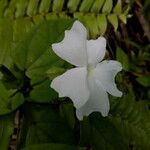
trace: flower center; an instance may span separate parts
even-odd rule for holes
[[[92,75],[95,67],[93,66],[95,65],[88,64],[87,66],[87,70],[89,75]]]

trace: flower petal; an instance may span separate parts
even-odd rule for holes
[[[94,40],[88,40],[87,43],[88,61],[88,64],[93,64],[95,65],[99,62],[103,60],[101,59],[103,59],[105,55],[106,45],[106,39],[103,37],[99,37],[98,39]]]
[[[84,105],[88,99],[89,97],[89,92],[87,78],[87,72],[86,68],[82,67],[84,68],[77,68],[71,69],[67,71],[63,74],[62,75],[57,77],[52,81],[51,86],[53,88],[59,93],[59,97],[66,97],[64,96],[71,98],[73,102],[75,107],[78,108]]]
[[[83,66],[87,65],[87,59],[86,42],[87,32],[85,27],[78,21],[75,21],[75,22],[70,30],[65,31],[65,36],[63,40],[61,42],[52,44],[52,48],[57,55],[68,62],[76,66]]]
[[[106,91],[104,91],[102,87],[95,82],[95,79],[92,79],[90,76],[89,83],[90,93],[90,97],[88,101],[85,104],[85,105],[80,108],[76,110],[76,114],[78,119],[81,120],[83,119],[83,116],[88,116],[90,113],[95,112],[101,112],[102,116],[107,116],[110,108],[109,103],[108,95]]]
[[[112,95],[115,96],[120,97],[122,96],[122,92],[117,89],[115,82],[115,77],[118,72],[122,70],[122,66],[119,62],[111,60],[109,61],[106,61],[106,60],[102,62],[97,65],[94,72],[95,72],[96,83],[101,84],[102,88]]]

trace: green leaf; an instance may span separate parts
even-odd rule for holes
[[[62,11],[62,9],[64,4],[64,0],[53,0],[53,4],[52,9],[54,12],[58,12]]]
[[[28,146],[21,150],[80,150],[75,146],[62,144],[50,143],[48,144],[39,144]]]
[[[76,11],[77,8],[81,0],[69,0],[67,5],[70,11],[71,10],[72,12]]]
[[[99,12],[102,7],[105,0],[95,0],[95,1],[91,9],[91,12],[99,13]]]
[[[138,83],[139,83],[145,87],[150,87],[150,76],[149,75],[145,75],[140,77],[139,77],[136,79]]]
[[[128,56],[122,49],[118,47],[116,53],[116,57],[119,62],[121,62],[122,65],[124,70],[129,71],[130,69],[130,65]]]
[[[116,5],[113,10],[114,13],[117,14],[121,14],[122,10],[122,0],[118,0]]]
[[[47,80],[46,80],[40,84],[34,86],[31,92],[30,91],[30,95],[29,95],[31,99],[30,101],[35,102],[43,102],[41,103],[50,102],[52,100],[56,99],[58,96],[58,95],[51,87],[50,89],[50,85],[51,81]]]
[[[110,13],[112,9],[113,5],[113,1],[111,0],[105,0],[104,7],[103,5],[102,12],[105,13]]]
[[[8,67],[10,67],[12,63],[12,60],[10,54],[10,50],[12,45],[11,41],[12,42],[13,35],[12,24],[12,20],[8,19],[0,19],[0,64],[3,64],[7,66]]]
[[[14,50],[13,48],[13,58],[16,64],[20,70],[27,70],[26,74],[31,80],[32,84],[41,81],[47,77],[46,73],[48,69],[56,64],[57,66],[62,66],[62,62],[60,62],[60,58],[52,51],[51,44],[60,41],[63,37],[64,31],[69,28],[72,24],[74,20],[63,20],[59,19],[61,20],[43,22],[43,23],[38,25],[33,28],[30,32],[18,45]],[[59,65],[58,65],[57,61],[59,61]]]
[[[16,11],[15,15],[18,19],[18,17],[23,17],[25,15],[26,11],[26,10],[28,3],[29,0],[18,0],[16,4]]]
[[[0,87],[1,91],[0,96],[0,115],[6,114],[11,112],[15,110],[18,107],[24,103],[24,98],[22,94],[20,93],[16,93],[15,95],[16,90],[7,90],[1,82],[0,83]]]
[[[13,14],[15,13],[15,9],[16,3],[17,0],[12,0],[8,3],[10,4],[6,7],[4,14],[5,17],[8,17],[13,18]]]
[[[129,148],[127,144],[127,142],[126,144],[123,138],[122,140],[122,137],[120,133],[119,133],[117,129],[108,119],[103,117],[98,113],[94,113],[90,116],[90,120],[91,124],[95,130],[99,133],[96,134],[100,134],[105,140],[109,144],[115,149],[117,149],[128,150]]]
[[[49,9],[51,6],[51,1],[53,0],[42,0],[40,4],[39,11],[40,14],[44,13],[48,13]]]
[[[37,104],[31,105],[32,104],[27,104],[24,108],[24,113],[25,115],[24,122],[26,125],[27,126],[23,129],[21,130],[26,130],[26,135],[24,135],[25,138],[23,142],[25,142],[24,145],[26,146],[34,144],[40,144],[52,142],[57,143],[74,145],[75,143],[75,138],[72,130],[64,119],[59,114],[59,107],[58,109],[57,105],[52,105],[48,104],[42,105]]]
[[[69,125],[71,129],[74,129],[75,125],[75,120],[74,109],[73,104],[61,104],[60,107],[60,114],[64,119],[64,121],[65,119],[68,125]]]
[[[8,4],[8,1],[4,0],[1,0],[0,3],[0,18],[3,17],[4,17],[4,11]]]
[[[118,130],[118,132],[121,134],[122,140],[123,138],[130,147],[132,145],[133,149],[135,149],[139,150],[144,149],[149,150],[150,146],[150,143],[148,142],[150,137],[150,129],[149,131],[150,125],[149,117],[150,113],[148,103],[145,101],[137,101],[132,87],[130,83],[127,83],[127,85],[123,84],[124,89],[125,88],[123,93],[124,93],[122,98],[117,98],[111,97],[110,101],[111,103],[111,112],[110,110],[111,117],[110,115],[109,120]],[[124,78],[123,76],[123,80],[124,82]]]
[[[63,74],[66,70],[66,69],[59,67],[53,66],[55,67],[52,66],[49,70],[48,68],[47,75],[50,80],[52,80],[59,75]]]
[[[100,35],[102,35],[106,32],[107,26],[107,22],[106,15],[104,14],[100,14],[102,15],[98,15],[97,18],[98,26]]]
[[[110,14],[109,16],[108,14],[108,19],[109,21],[113,26],[115,30],[116,31],[118,27],[118,19],[116,14]]]
[[[120,14],[119,17],[119,18],[125,25],[127,22],[127,16],[124,14]]]
[[[95,0],[83,0],[79,9],[80,12],[88,12],[90,9],[94,1]]]
[[[90,122],[88,117],[84,117],[82,121],[80,121],[80,145],[91,145],[91,140],[92,142],[91,137],[91,129]]]
[[[28,33],[30,30],[32,26],[33,28],[33,23],[30,18],[19,18],[15,20],[14,19],[13,26],[13,42],[15,42],[15,44],[16,44],[21,41],[22,41],[26,33]]]
[[[32,16],[36,14],[37,12],[37,11],[39,0],[34,1],[36,0],[30,0],[28,4],[27,11],[28,12],[26,12],[28,16]]]
[[[10,136],[12,135],[14,128],[14,122],[13,124],[14,120],[14,115],[12,114],[10,115],[0,116],[0,149],[3,150],[8,150],[9,145],[10,141]]]

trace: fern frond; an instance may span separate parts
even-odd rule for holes
[[[113,1],[111,0],[12,0],[8,1],[4,0],[0,0],[0,16],[2,17],[17,18],[24,17],[35,18],[39,18],[35,16],[41,16],[40,18],[48,19],[69,18],[77,18],[87,26],[89,30],[90,37],[94,38],[105,33],[108,26],[108,22],[113,26],[116,31],[117,29],[119,20],[123,21],[125,23],[128,16],[128,12],[129,10],[127,9],[123,12],[123,8],[129,8],[128,4],[124,3],[120,0],[118,0],[116,4],[113,7]],[[102,19],[98,16],[103,16],[107,17],[104,19]],[[39,19],[41,20],[36,21],[36,23],[43,20],[44,19]],[[90,23],[93,21],[95,23]]]

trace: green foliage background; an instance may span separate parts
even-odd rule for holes
[[[148,0],[144,1],[106,0],[0,0],[0,150],[16,149],[19,150],[95,150],[150,150],[150,110],[150,100],[149,102],[150,93],[149,89],[150,85],[149,70],[149,36],[145,29],[145,25],[149,24],[149,13],[148,8],[149,4]],[[96,38],[101,35],[105,36],[108,41],[106,59],[116,59],[122,63],[124,69],[117,77],[116,81],[120,88],[124,94],[122,98],[115,98],[110,96],[111,109],[108,117],[103,118],[99,113],[93,113],[87,118],[79,122],[76,117],[74,112],[74,108],[71,102],[68,98],[58,99],[57,93],[49,87],[51,80],[58,75],[63,73],[67,69],[73,67],[56,56],[51,49],[51,44],[59,41],[63,38],[65,30],[71,27],[76,18],[79,20],[87,27],[89,34],[89,38]],[[144,21],[138,16],[142,16],[145,20]]]

